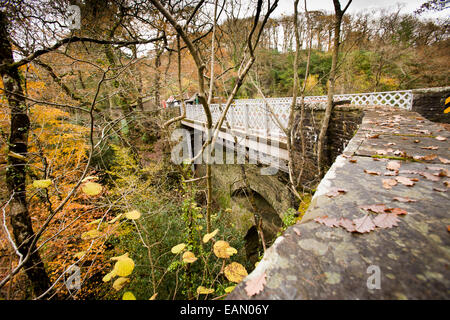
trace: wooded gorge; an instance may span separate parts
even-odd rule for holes
[[[291,1],[292,15],[275,15],[279,0],[224,1],[218,0],[104,0],[38,0],[0,0],[0,203],[0,299],[10,300],[33,299],[168,299],[223,299],[252,270],[276,237],[302,217],[315,190],[315,185],[302,185],[303,163],[294,163],[291,156],[295,140],[294,133],[302,134],[304,103],[292,105],[286,132],[290,171],[278,180],[288,187],[291,208],[274,219],[280,230],[269,236],[264,228],[263,215],[270,216],[274,210],[258,192],[249,187],[250,171],[245,165],[237,166],[239,188],[223,191],[217,185],[220,170],[208,162],[210,154],[193,154],[207,163],[193,166],[194,160],[174,164],[171,153],[178,141],[172,135],[186,116],[186,104],[193,100],[201,106],[205,116],[206,138],[201,150],[210,151],[215,145],[220,127],[228,125],[226,115],[236,98],[299,97],[329,95],[324,119],[331,115],[334,94],[387,91],[448,86],[450,73],[450,19],[423,19],[421,12],[445,9],[428,5],[414,13],[382,9],[349,14],[352,0],[330,0],[329,10],[308,10],[309,1]],[[249,222],[241,221],[230,200],[235,194],[249,216],[255,240],[250,255],[247,232],[240,229]],[[326,119],[317,143],[318,182],[326,170],[322,156],[328,124]],[[214,102],[223,106],[219,120],[213,121],[211,107]],[[303,112],[299,128],[294,128],[294,109]]]

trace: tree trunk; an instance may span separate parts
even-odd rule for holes
[[[6,183],[10,199],[10,221],[13,231],[15,242],[18,249],[24,258],[36,248],[31,247],[35,235],[33,231],[31,220],[27,206],[26,193],[26,159],[28,148],[28,136],[30,125],[30,121],[27,112],[26,102],[20,80],[18,69],[14,67],[8,67],[13,61],[12,49],[9,41],[7,30],[7,22],[4,13],[0,12],[0,65],[4,66],[0,70],[0,71],[11,115],[10,122],[9,150],[8,155],[8,166],[6,172]],[[32,284],[33,294],[40,295],[46,291],[50,286],[50,280],[45,270],[44,265],[38,252],[36,251],[29,256],[24,265],[26,273]]]
[[[335,81],[338,58],[340,41],[340,29],[343,15],[351,2],[351,0],[349,1],[344,10],[341,10],[339,0],[334,0],[335,11],[334,32],[334,36],[332,58],[332,64],[329,77],[328,84],[327,104],[323,121],[318,139],[317,150],[317,162],[319,179],[323,174],[323,163],[324,143],[330,119],[333,106],[333,99],[335,88]]]

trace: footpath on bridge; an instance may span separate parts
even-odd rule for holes
[[[338,157],[321,182],[302,221],[288,228],[267,251],[255,270],[240,283],[226,299],[450,299],[450,225],[448,188],[449,184],[450,134],[442,125],[426,120],[417,113],[396,108],[378,107],[367,108],[361,126],[342,154]]]

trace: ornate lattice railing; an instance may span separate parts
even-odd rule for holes
[[[266,102],[262,99],[239,99],[234,101],[226,116],[227,124],[234,130],[282,141],[286,139],[283,131],[272,117],[267,107]],[[410,110],[412,105],[412,90],[398,91],[349,94],[335,95],[335,101],[349,100],[352,105],[387,105],[406,109]],[[270,105],[282,125],[286,128],[288,123],[289,110],[292,98],[267,98],[266,100]],[[204,112],[202,105],[195,104],[186,106],[186,119],[202,122],[207,121]],[[225,105],[223,104],[213,104],[211,107],[213,122],[217,122]],[[326,96],[306,96],[304,102],[311,103],[324,103],[328,100]],[[300,97],[297,102],[300,103]]]

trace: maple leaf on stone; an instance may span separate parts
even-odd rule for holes
[[[391,171],[398,171],[400,169],[401,163],[398,161],[389,161],[386,166],[387,169]]]
[[[326,192],[326,196],[331,197],[335,197],[341,194],[345,194],[347,191],[343,189],[339,188],[332,188],[327,194]]]
[[[391,228],[395,226],[397,226],[397,222],[399,221],[397,214],[389,213],[384,213],[376,216],[373,220],[373,222],[377,227],[382,228]]]
[[[398,182],[406,186],[412,186],[416,183],[410,179],[406,177],[400,176],[399,176],[395,178]]]
[[[364,172],[371,175],[380,175],[380,172],[373,171],[365,169]]]
[[[338,222],[340,226],[347,230],[348,232],[352,232],[356,231],[356,228],[354,222],[352,220],[345,218],[341,218]]]
[[[382,179],[382,183],[384,188],[386,189],[390,189],[394,186],[397,185],[397,180],[393,179]]]
[[[397,197],[393,198],[394,201],[403,202],[415,202],[418,200],[411,199],[408,197]]]
[[[440,178],[435,176],[436,175],[431,174],[427,172],[420,172],[419,174],[427,179],[435,182],[440,181]]]
[[[406,215],[407,213],[407,211],[403,209],[399,208],[390,208],[386,209],[386,212],[389,212],[396,215]]]
[[[358,219],[354,219],[353,221],[355,225],[355,231],[361,233],[366,233],[371,231],[375,229],[375,225],[369,215],[368,214],[363,217]]]
[[[259,294],[264,288],[265,283],[266,285],[266,274],[265,272],[260,275],[252,278],[247,281],[246,283],[245,290],[248,296],[250,297],[254,295]]]
[[[369,205],[359,206],[359,208],[360,208],[367,211],[371,211],[375,213],[383,213],[388,209],[385,204],[375,204],[373,205]]]
[[[323,216],[315,219],[313,219],[317,222],[325,225],[329,227],[334,227],[339,226],[339,224],[336,218],[330,218],[327,216]]]

